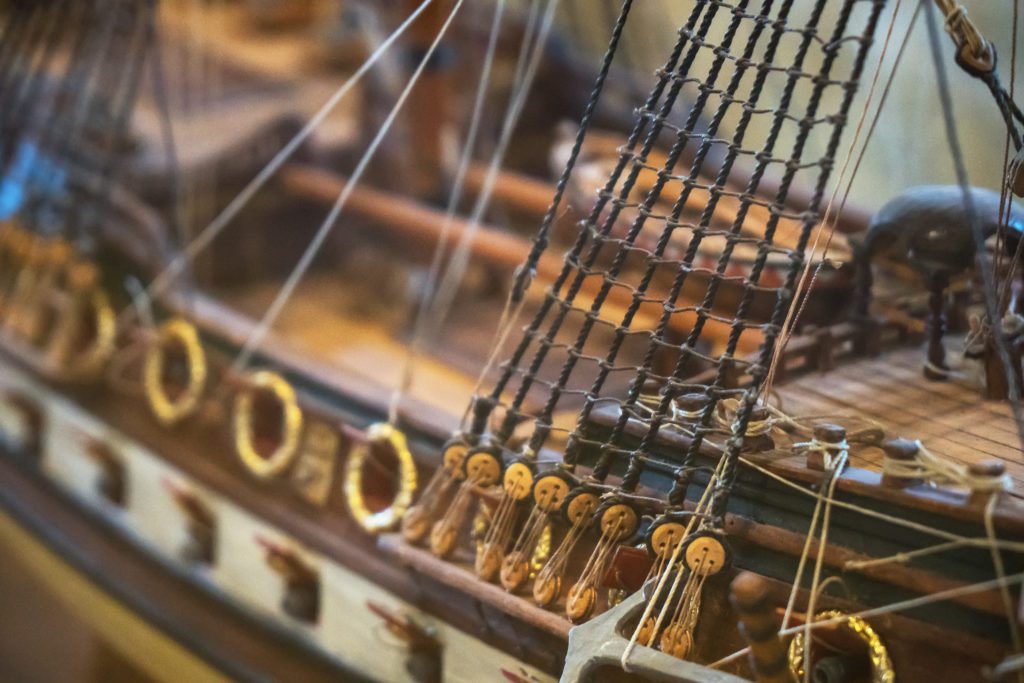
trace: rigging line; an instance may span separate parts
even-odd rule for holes
[[[229,80],[227,74],[227,61],[221,57],[220,52],[210,47],[203,51],[207,56],[210,71],[211,107],[217,107],[229,91]],[[218,192],[223,184],[218,173],[220,167],[216,164],[211,164],[207,170],[204,216],[214,215],[218,208]],[[215,0],[209,7],[209,11],[213,13],[212,17],[214,21],[212,30],[215,35],[224,35],[226,26],[224,12],[227,7],[226,0]]]
[[[1016,85],[1016,65],[1018,49],[1018,42],[1019,0],[1014,0],[1011,30],[1011,56],[1009,94],[1010,102],[1014,101]],[[1008,173],[1010,166],[1011,135],[1008,127],[1006,134],[1006,139],[1004,153],[1004,167],[1003,171],[1002,192],[1007,195],[1005,213],[1001,217],[1001,225],[1008,221],[1013,204],[1012,193],[1008,192]],[[999,303],[1001,310],[1009,294],[1012,281],[1015,275],[1017,264],[1024,253],[1024,239],[1020,239],[1015,250],[1014,257],[1010,262],[1007,274],[1004,281]],[[1001,254],[1001,250],[997,250],[997,254]]]
[[[30,6],[26,3],[21,3],[13,11],[13,15],[9,17],[8,29],[0,43],[0,59],[3,63],[0,67],[0,98],[6,103],[11,99],[9,89],[16,87],[23,77],[19,68],[25,52],[32,49],[35,44],[41,43],[45,46],[48,42],[45,36],[34,43],[28,41],[38,30],[38,25],[45,10],[39,3]],[[5,124],[10,115],[9,107],[5,107],[0,114],[0,122]]]
[[[845,623],[851,618],[870,619],[875,617],[916,608],[972,594],[985,592],[996,588],[1013,586],[1024,582],[1024,572],[1005,577],[958,587],[893,603],[879,607],[812,622],[809,630],[811,631]],[[707,665],[709,668],[716,669],[734,661],[750,652],[749,646]],[[777,634],[781,637],[790,636],[804,629],[804,624],[780,630]]]
[[[756,363],[751,369],[754,386],[759,388],[764,379],[788,304],[787,298],[793,293],[813,227],[817,222],[845,125],[845,118],[851,107],[856,89],[851,86],[860,79],[884,3],[877,0],[872,3],[863,30],[854,39],[858,44],[846,83],[852,84],[844,92],[837,110],[842,118],[832,120],[830,134],[821,160],[827,162],[817,175],[812,195],[802,221],[797,245],[791,250],[793,261],[787,270],[783,284],[779,289]],[[712,507],[715,517],[723,518],[738,471],[737,462],[741,442],[735,441],[727,454],[729,461]],[[723,358],[733,359],[744,328],[744,320],[753,301],[754,290],[745,286],[738,304]],[[733,429],[736,434],[744,435],[758,397],[757,388],[751,388],[743,391],[741,408],[737,413]],[[786,167],[775,195],[777,204],[786,202],[798,169]],[[749,280],[756,286],[760,281],[768,256],[768,250],[759,248],[757,257],[749,273]],[[800,125],[790,159],[797,159],[802,155],[813,126]],[[853,10],[853,4],[846,3],[842,8],[835,35],[841,39]],[[773,212],[765,228],[764,238],[767,244],[771,245],[782,214]],[[820,77],[828,78],[837,56],[837,51],[829,50],[823,59],[819,71]],[[816,81],[808,107],[808,115],[816,115],[824,89]],[[716,387],[723,384],[730,362],[719,365],[715,380]],[[702,307],[709,309],[715,297],[706,297]],[[704,324],[706,317],[699,317],[695,329]],[[696,439],[689,452],[700,446]],[[708,294],[712,294],[715,287],[709,286]]]
[[[531,0],[520,45],[517,53],[520,57],[517,61],[513,74],[510,89],[511,93],[517,92],[523,81],[525,71],[528,63],[521,56],[532,53],[534,45],[534,39],[538,31],[539,24],[542,20],[540,10],[541,0]]]
[[[550,0],[535,39],[531,41],[532,51],[529,60],[521,60],[519,65],[526,64],[518,89],[504,121],[501,134],[487,171],[482,189],[479,193],[466,230],[457,245],[430,309],[433,324],[425,333],[426,338],[435,338],[454,301],[454,297],[468,264],[469,248],[475,236],[488,205],[503,159],[534,79],[550,33],[559,0]],[[477,381],[477,388],[481,384],[498,352],[503,346],[522,306],[521,301],[514,306],[511,293],[503,309],[491,354]],[[469,411],[468,405],[463,417],[464,423]],[[476,387],[472,395],[476,394]]]
[[[815,563],[809,593],[807,608],[808,615],[814,615],[817,601],[821,578],[821,572],[827,547],[832,505],[840,475],[848,457],[848,451],[844,450],[840,454],[831,471],[831,476],[824,502],[824,509],[820,534],[820,539],[816,549]],[[811,635],[811,617],[805,623],[803,631],[805,640],[809,647]],[[811,666],[805,666],[804,683],[810,683]],[[794,588],[794,595],[802,579],[801,575],[797,576]],[[805,547],[808,553],[813,541],[808,536]]]
[[[5,108],[5,137],[0,143],[5,156],[4,175],[9,171],[15,174],[15,182],[21,185],[22,196],[18,209],[23,211],[29,206],[36,179],[30,169],[17,168],[25,153],[39,155],[43,148],[42,140],[49,140],[48,132],[61,127],[52,125],[35,141],[40,125],[52,124],[62,88],[73,72],[70,64],[63,73],[52,67],[59,50],[66,40],[72,42],[73,55],[85,43],[85,36],[80,32],[75,41],[70,41],[72,34],[68,33],[59,17],[62,9],[58,2],[48,6],[54,20],[46,26],[40,26],[36,37],[42,44],[42,48],[36,48],[36,42],[29,38],[19,68],[25,72],[21,75],[16,74],[10,85],[13,91],[10,96],[14,101]],[[81,19],[88,22],[91,17],[91,10],[83,7]],[[40,226],[33,224],[32,229],[38,232]]]
[[[268,332],[288,301],[325,241],[353,191],[366,171],[379,146],[394,123],[412,91],[465,0],[458,0],[431,44],[425,52],[418,65],[381,127],[362,156],[340,195],[275,298],[246,340],[231,367],[232,373],[240,373],[260,346]]]
[[[631,42],[627,40],[621,47],[621,60],[625,68],[632,72],[638,71],[636,55]],[[603,2],[601,9],[601,20],[612,27],[613,32],[618,23],[619,15],[614,10],[615,2]]]
[[[73,48],[66,78],[71,81],[77,75],[79,83],[68,84],[69,94],[78,99],[69,103],[74,105],[69,114],[66,126],[52,126],[43,134],[50,133],[50,137],[41,143],[39,147],[48,146],[51,154],[57,156],[64,154],[70,156],[72,144],[81,131],[87,126],[91,108],[103,85],[103,66],[109,50],[115,43],[115,30],[121,18],[114,9],[115,16],[105,23],[98,42],[89,42],[87,38]],[[102,11],[98,11],[89,18],[99,19]]]
[[[184,74],[182,81],[181,117],[189,121],[201,106],[196,102],[199,98],[196,91],[201,88],[196,55],[199,51],[203,21],[199,21],[200,0],[187,0],[185,24],[188,34],[182,39],[182,67]],[[181,213],[186,216],[190,231],[198,222],[198,214],[196,198],[199,180],[195,174],[188,174],[179,198]]]
[[[102,69],[106,52],[113,40],[114,26],[121,18],[115,17],[112,21],[108,21],[97,41],[90,40],[92,32],[81,31],[71,51],[68,69],[64,79],[68,84],[60,83],[54,86],[53,107],[59,109],[60,99],[66,94],[70,111],[62,125],[49,125],[40,135],[36,148],[44,155],[49,155],[55,162],[72,160],[72,149],[82,130],[87,128],[90,111],[102,87]],[[42,195],[40,202],[41,207],[55,208],[63,198],[56,196],[45,186],[39,190]],[[61,227],[53,230],[66,238],[70,230],[71,216],[65,213],[60,221]],[[83,165],[89,167],[89,158],[82,158]],[[89,19],[101,16],[98,9]],[[61,116],[59,110],[54,118]]]
[[[637,160],[645,161],[661,127],[660,118],[655,115],[673,104],[682,85],[672,75],[677,71],[686,72],[693,62],[692,48],[681,64],[680,60],[689,41],[689,35],[707,7],[709,14],[717,13],[717,6],[707,0],[699,0],[694,5],[663,68],[656,73],[657,79],[647,98],[635,117],[634,124],[615,165],[586,218],[582,221],[575,240],[564,256],[561,271],[547,291],[530,322],[503,368],[487,397],[475,402],[474,432],[482,431],[488,418],[515,374],[523,372],[521,366],[533,345],[556,301],[561,301],[562,291],[575,269],[575,265],[589,243],[590,247],[582,262],[588,268],[595,258],[593,241],[602,238],[600,230],[595,237],[590,236],[600,222],[605,228],[605,235],[611,228],[611,223],[601,219],[603,210],[621,191],[618,186],[623,173],[632,161],[634,168]],[[574,281],[563,295],[569,299],[575,295]],[[611,214],[616,212],[616,203],[612,202]],[[631,167],[630,176],[639,171]],[[667,102],[661,102],[663,93]],[[635,152],[640,145],[639,157]]]
[[[151,76],[153,84],[153,96],[156,103],[160,119],[160,124],[166,158],[165,171],[167,175],[167,191],[171,201],[172,222],[180,243],[184,245],[187,241],[186,227],[180,204],[181,187],[177,149],[177,141],[175,137],[163,55],[165,43],[164,33],[160,28],[159,14],[154,19],[154,30],[151,63]]]
[[[849,560],[843,563],[842,570],[847,571],[862,571],[869,568],[890,564],[905,564],[916,558],[937,554],[965,547],[971,546],[959,540],[953,540],[909,551],[899,552],[883,557],[877,557],[866,560]]]
[[[1003,165],[1000,188],[1000,198],[994,269],[997,274],[1002,270],[1004,258],[1004,246],[1007,236],[1009,215],[1012,209],[1012,194],[1009,190],[1010,149],[1015,149],[1015,126],[1012,115],[1006,122]],[[1018,1],[1014,0],[1013,22],[1011,26],[1011,55],[1009,92],[1003,91],[1003,97],[1011,103],[1014,101],[1016,73]],[[997,301],[999,310],[1003,310],[1015,270],[1012,265],[1001,285]],[[1008,108],[1006,101],[1001,105],[997,102],[1001,109]],[[1015,251],[1020,251],[1020,242]],[[1014,255],[1019,258],[1019,254]]]
[[[111,148],[108,152],[106,158],[102,159],[97,182],[104,183],[101,188],[97,188],[97,195],[101,190],[103,196],[90,202],[86,208],[91,212],[90,219],[93,226],[99,226],[111,206],[110,198],[113,191],[113,177],[116,171],[116,166],[121,154],[119,138],[127,128],[136,101],[141,83],[144,62],[152,45],[152,39],[155,28],[155,4],[147,3],[138,10],[131,51],[132,58],[125,67],[117,85],[116,96],[117,107],[112,113],[113,117],[109,141]]]
[[[193,259],[214,240],[232,220],[326,118],[338,104],[361,80],[366,74],[387,52],[392,45],[434,0],[424,0],[367,58],[363,63],[308,121],[303,127],[218,215],[189,242],[180,253],[171,260],[146,288],[147,296],[157,298],[170,286]],[[128,306],[119,316],[119,320],[134,308]]]
[[[16,45],[14,39],[23,32],[22,24],[31,12],[26,3],[20,3],[7,12],[0,37],[0,93],[2,93],[2,86],[8,74],[11,62],[12,47]]]
[[[531,246],[531,250],[523,264],[518,268],[513,285],[508,294],[491,347],[491,351],[475,383],[471,396],[476,396],[494,365],[518,319],[525,303],[525,295],[535,274],[536,263],[548,246],[550,230],[558,214],[561,203],[587,134],[590,124],[616,53],[633,0],[625,0],[618,20],[615,25],[598,74],[579,124],[573,146],[557,183],[553,197]],[[471,401],[463,415],[462,424],[463,429],[472,407]]]
[[[42,46],[37,48],[35,42],[26,45],[15,54],[10,83],[0,85],[0,96],[9,101],[0,114],[0,122],[4,134],[0,140],[0,158],[3,164],[2,171],[5,176],[17,159],[19,145],[33,128],[29,112],[42,101],[45,112],[37,121],[49,121],[49,117],[56,106],[53,86],[47,89],[48,81],[47,75],[60,46],[64,43],[65,29],[61,20],[59,3],[55,3],[47,8],[40,9],[37,15],[38,19],[28,34],[38,39]],[[87,21],[91,10],[82,4],[82,18]],[[58,77],[53,82],[61,82]]]
[[[833,211],[835,201],[846,177],[856,147],[867,120],[900,11],[902,0],[896,0],[891,19],[856,128],[847,150],[842,167],[823,215],[823,219],[815,233],[815,237],[780,333],[761,393],[766,397],[772,385],[785,348],[810,296],[811,288],[824,264],[842,208],[837,211]],[[842,202],[843,207],[870,138],[867,137],[848,183]],[[828,233],[819,262],[814,263],[819,243],[823,232]],[[898,61],[890,71],[883,93],[887,93],[896,72]],[[901,54],[914,25],[912,18],[900,48]],[[883,98],[875,114],[875,122],[884,104]],[[812,267],[815,273],[808,282]],[[873,122],[868,133],[875,128]],[[918,16],[915,9],[914,20]]]
[[[116,16],[109,20],[93,41],[91,32],[83,32],[72,48],[70,62],[64,79],[68,81],[66,91],[62,82],[57,85],[53,98],[56,119],[60,117],[60,99],[67,93],[70,110],[61,125],[49,125],[39,136],[37,148],[42,155],[49,155],[55,162],[72,160],[72,148],[88,131],[89,115],[94,104],[102,94],[104,58],[115,39],[115,27],[122,17]],[[41,193],[40,208],[56,209],[64,198],[57,196],[45,186],[38,189]],[[60,228],[48,228],[66,239],[71,231],[72,215],[67,211],[59,221]],[[96,10],[88,19],[97,19],[101,16],[102,10]],[[82,158],[82,163],[87,169],[90,165],[89,158]],[[111,101],[116,100],[116,89],[111,94]]]
[[[1009,400],[1020,442],[1024,445],[1024,416],[1020,403],[1020,389],[1012,360],[999,324],[1001,318],[997,307],[995,285],[991,266],[986,257],[985,241],[970,188],[957,129],[953,116],[953,107],[947,73],[944,64],[934,10],[930,3],[926,7],[926,22],[932,58],[935,68],[944,124],[957,179],[963,198],[963,204],[971,226],[974,239],[976,265],[981,274],[985,306],[991,327],[992,341],[1003,368],[1008,389]]]
[[[682,215],[690,201],[693,185],[684,184],[674,203],[655,248],[645,259],[643,273],[632,294],[631,300],[615,329],[614,336],[577,415],[575,431],[583,430],[619,354],[675,230],[674,224]],[[707,105],[708,97],[703,91],[693,103],[693,111],[714,110],[683,177],[690,179],[699,178],[712,145],[711,140],[718,131],[760,42],[765,25],[757,24],[749,33],[737,66],[722,88],[721,101],[716,109]],[[654,330],[640,366],[636,369],[621,412],[607,440],[617,442],[628,421],[627,414],[641,397],[644,383],[651,373],[660,344],[659,340],[666,336],[671,316],[671,306],[666,306]],[[665,159],[664,172],[671,172],[680,161],[682,152],[697,135],[694,131],[701,121],[690,115],[684,125],[685,135],[680,133]],[[787,0],[779,10],[763,51],[764,61],[772,61],[783,33],[780,26],[789,16],[793,0]],[[731,148],[726,154],[717,173],[717,180],[723,180],[737,155],[736,148],[741,142],[750,116],[745,109],[737,124]],[[754,77],[746,105],[752,107],[760,99],[766,70]],[[680,266],[665,301],[674,303],[683,287],[685,266]],[[642,206],[648,211],[654,207],[664,188],[663,183],[648,190]],[[588,320],[582,324],[572,349],[581,351],[593,327]],[[709,220],[720,197],[712,191],[702,211],[701,224]],[[541,417],[550,422],[550,415],[560,397],[560,387],[552,390]],[[716,58],[704,79],[707,86],[715,86],[723,64]],[[694,234],[682,262],[691,262],[703,237]],[[739,26],[734,18],[722,39],[723,48],[728,49]],[[615,278],[622,259],[629,256],[620,250],[607,271],[607,277]],[[652,415],[651,426],[635,453],[645,453],[650,444],[656,416]],[[592,315],[604,305],[607,283],[603,284],[590,309]],[[560,381],[567,381],[576,361],[572,356],[564,363]],[[630,227],[630,232],[643,229],[648,219],[641,213]],[[763,0],[760,11],[763,17],[771,12],[772,0]],[[674,486],[669,495],[671,504],[678,495],[679,487]],[[661,410],[667,410],[667,399],[660,398]],[[607,461],[597,472],[603,474],[608,465]]]
[[[543,306],[523,337],[524,343],[533,338],[537,341],[537,347],[496,435],[496,441],[507,442],[515,428],[515,423],[529,392],[540,381],[539,374],[554,341],[574,308],[574,302],[582,289],[588,273],[597,261],[632,191],[683,86],[685,78],[674,79],[667,95],[645,136],[639,158],[630,152],[631,168],[629,175],[614,195],[609,190],[618,174],[613,173],[586,220],[582,224],[576,244],[581,245],[586,234],[592,236],[586,255],[580,263],[576,248],[565,257],[563,270],[545,301],[556,300],[559,305],[548,321]],[[663,162],[663,169],[650,189],[642,189],[645,198],[637,217],[631,220],[627,233],[617,248],[613,259],[601,275],[600,284],[576,337],[577,341],[589,334],[595,319],[592,314],[601,307],[625,262],[629,247],[635,244],[646,224],[649,213],[668,180],[668,175],[679,161],[685,148],[689,143],[697,118],[702,115],[710,94],[710,89],[704,88],[690,107],[685,125],[677,129],[675,139]],[[562,365],[556,383],[550,384],[549,403],[564,389],[578,357],[571,353]],[[722,38],[722,49],[729,50],[741,23],[742,15],[734,13]],[[700,41],[692,43],[680,68],[680,74],[688,73],[699,52]],[[706,36],[719,8],[719,3],[712,3],[701,23],[698,35]],[[726,52],[718,52],[709,70],[709,80],[715,81],[725,60]],[[555,294],[574,269],[573,261],[577,262],[569,287],[559,299]],[[531,436],[531,445],[537,445],[550,425],[544,425]],[[606,216],[601,216],[599,206],[613,196],[617,196]],[[542,327],[546,329],[541,340],[535,337]],[[750,0],[742,0],[738,6],[745,7]]]
[[[469,247],[474,239],[487,209],[506,153],[540,65],[560,0],[548,0],[540,28],[535,38],[522,82],[506,115],[499,140],[487,170],[483,185],[478,195],[467,227],[460,239],[447,270],[439,285],[435,299],[431,307],[432,326],[427,331],[428,338],[436,337],[453,304],[455,295],[468,264],[470,253]]]
[[[771,127],[762,144],[757,163],[746,184],[745,195],[754,197],[769,166],[771,157],[778,142],[785,118],[789,113],[793,96],[826,3],[819,0],[807,18],[803,36],[787,70],[788,75],[778,104],[772,108]],[[707,318],[699,315],[682,346],[685,352],[679,356],[660,398],[661,404],[646,430],[640,449],[650,449],[668,412],[670,403],[675,400],[688,360],[693,354]],[[717,389],[723,385],[722,371],[724,364],[720,363],[711,387],[704,389],[710,398],[701,418],[701,424],[683,458],[684,468],[690,465],[705,437],[704,429],[713,418],[721,395]],[[744,309],[749,304],[746,292],[740,299],[728,344],[726,354],[731,355],[740,335],[738,321],[745,317]],[[852,8],[846,2],[831,34],[830,45],[843,37]],[[795,167],[784,175],[776,193],[776,204],[783,205],[796,172]],[[730,261],[733,247],[728,241],[717,258],[715,273],[719,276],[723,275]],[[801,126],[790,159],[798,158],[814,123],[806,123]],[[752,204],[743,202],[729,229],[729,234],[738,234]],[[704,294],[701,310],[710,311],[717,294],[717,281],[712,277]],[[816,86],[805,108],[805,121],[813,121],[820,99],[820,87]],[[686,283],[689,273],[687,269],[678,269],[668,297],[677,297]],[[767,258],[767,252],[761,249],[750,271],[749,278],[756,285]],[[733,138],[741,142],[751,119],[752,109],[745,109]],[[716,179],[716,185],[725,184],[737,154],[730,153]],[[693,263],[703,240],[694,235],[684,257],[685,263]],[[711,222],[720,194],[716,194],[701,214],[700,224]],[[829,78],[834,58],[829,52],[819,70],[820,78]],[[765,243],[770,244],[774,234],[777,213],[765,226]],[[751,92],[759,98],[766,71],[760,70]],[[685,481],[677,479],[673,486],[676,496],[685,495]],[[740,436],[746,432],[746,423],[734,427],[734,433]],[[764,59],[771,64],[775,60],[773,46],[771,56],[766,51]],[[625,429],[626,421],[620,418],[616,426],[617,430]],[[667,324],[667,316],[663,314],[659,328]],[[830,145],[827,157],[834,152]],[[773,36],[775,46],[780,38]],[[840,109],[845,111],[848,101]]]
[[[630,671],[628,661],[638,641],[642,629],[653,611],[671,573],[671,569],[677,562],[687,538],[689,538],[694,525],[699,516],[704,512],[707,501],[723,464],[725,458],[720,458],[701,496],[694,507],[693,514],[688,522],[681,539],[673,551],[670,559],[661,571],[656,585],[620,659],[621,666],[626,673]],[[658,618],[652,630],[651,642],[655,638],[662,624],[664,611]],[[674,584],[665,603],[669,605],[672,601],[676,587]],[[685,570],[681,566],[678,571],[681,573]]]
[[[994,521],[994,515],[995,507],[998,501],[998,492],[994,491],[990,494],[984,510],[984,524],[987,537],[990,542],[990,551],[997,578],[1004,579],[1006,574],[1001,551],[996,547],[995,543],[998,539]],[[1012,598],[1007,587],[1004,583],[1000,588],[1000,594],[1006,614],[1008,627],[1015,654],[1020,654],[1021,650],[1020,634]]]
[[[430,305],[436,294],[443,259],[456,212],[462,198],[465,178],[472,160],[488,91],[506,0],[497,0],[493,17],[469,126],[455,178],[450,192],[443,225],[435,247],[424,288],[418,307],[411,340],[406,352],[400,382],[392,395],[389,407],[389,422],[397,423],[399,407],[403,396],[407,393],[412,382],[416,362],[423,343]],[[468,248],[469,242],[458,246]]]
[[[1000,539],[994,544],[984,539],[964,536],[902,518],[890,515],[844,501],[836,498],[833,505],[895,525],[952,542],[960,543],[972,547],[982,547],[987,548],[993,545],[1002,549],[1015,552],[1024,552],[1024,542],[1017,542]],[[781,476],[745,457],[740,457],[740,462],[783,485],[812,498],[816,498],[817,494]]]
[[[153,22],[154,7],[150,2],[140,7],[131,6],[130,20],[126,20],[125,35],[111,36],[97,57],[96,81],[95,92],[88,101],[83,98],[79,121],[72,123],[78,130],[72,133],[64,143],[68,157],[72,156],[71,143],[77,132],[78,138],[85,142],[89,132],[89,109],[94,100],[99,100],[103,95],[104,60],[110,60],[113,72],[119,47],[124,48],[122,55],[129,55],[117,76],[112,81],[110,91],[106,96],[110,116],[109,125],[105,131],[107,144],[111,145],[94,169],[92,187],[93,193],[83,209],[68,218],[75,221],[79,239],[87,237],[86,227],[90,222],[97,226],[108,205],[107,201],[112,186],[111,179],[119,154],[119,138],[123,133],[135,101],[147,52],[155,26]],[[89,215],[88,221],[82,218],[87,211]]]
[[[14,100],[16,104],[26,82],[39,77],[38,72],[32,70],[31,66],[39,52],[51,50],[62,36],[61,23],[57,18],[59,8],[57,3],[46,7],[41,3],[35,3],[31,9],[26,9],[25,24],[5,42],[10,45],[10,56],[3,72],[0,76],[0,96],[6,101]],[[12,120],[12,108],[8,104],[0,114],[0,119],[5,125]]]
[[[817,535],[817,527],[822,508],[826,500],[826,496],[833,498],[834,484],[838,479],[838,473],[832,473],[828,486],[821,486],[816,497],[816,503],[810,520],[805,543],[797,567],[791,592],[781,622],[783,628],[788,626],[796,601],[800,585],[802,581],[814,536]],[[824,555],[824,549],[819,545],[819,557]]]

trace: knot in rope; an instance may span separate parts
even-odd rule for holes
[[[972,473],[968,466],[931,452],[917,439],[918,450],[913,460],[898,460],[885,456],[883,463],[882,474],[907,479],[920,478],[934,485],[950,485],[964,487],[972,491],[983,492],[992,492],[1010,490],[1014,484],[1008,474],[990,475]]]
[[[849,443],[845,438],[838,442],[821,441],[813,437],[810,441],[793,443],[793,448],[796,452],[801,453],[816,452],[822,454],[825,471],[832,471],[836,466],[845,461],[847,455],[849,450]]]
[[[963,354],[967,357],[978,357],[983,351],[985,346],[991,335],[991,329],[987,317],[976,315],[971,315],[968,322],[969,326],[969,330],[964,339],[963,346]]]
[[[770,433],[774,426],[774,419],[770,416],[760,420],[751,420],[748,424],[744,434],[747,436],[758,436]]]
[[[719,404],[720,410],[715,413],[717,423],[721,426],[727,428],[732,426],[739,408],[740,400],[733,398],[721,399]],[[769,434],[775,426],[778,417],[768,410],[765,418],[749,421],[744,432],[744,436],[759,436]]]

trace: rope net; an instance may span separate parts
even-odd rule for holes
[[[803,3],[698,0],[678,33],[678,38],[645,103],[636,110],[633,126],[564,259],[561,272],[546,291],[532,320],[527,324],[489,393],[474,396],[472,432],[509,452],[525,440],[527,455],[535,455],[556,436],[565,439],[565,465],[574,468],[584,448],[597,449],[594,477],[602,480],[613,468],[624,473],[623,489],[634,489],[658,432],[675,421],[674,401],[694,391],[707,397],[690,450],[675,464],[685,466],[709,431],[729,432],[714,424],[717,405],[724,398],[739,399],[722,485],[727,491],[752,411],[813,232],[819,225],[823,194],[884,0]],[[592,423],[597,410],[614,417],[614,424],[595,438]]]

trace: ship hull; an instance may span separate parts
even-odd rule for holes
[[[5,546],[15,539],[28,539],[71,574],[156,630],[174,651],[189,657],[197,668],[240,680],[272,679],[300,680],[423,680],[424,668],[438,667],[432,680],[457,681],[505,680],[554,681],[563,660],[568,632],[556,633],[500,612],[400,561],[386,545],[331,524],[316,525],[257,487],[216,473],[201,450],[180,454],[184,440],[176,443],[181,459],[197,465],[193,470],[158,455],[155,444],[130,431],[130,401],[93,401],[88,411],[73,395],[56,391],[7,358],[0,360],[0,393],[19,400],[1,402],[0,428],[5,440],[0,461],[0,490]],[[268,540],[298,554],[317,574],[319,585],[318,615],[314,621],[299,620],[286,611],[287,587],[267,563],[264,548]],[[212,510],[218,532],[213,559],[208,565],[193,564],[181,553],[189,535],[187,520],[176,507],[167,483],[193,491]],[[412,661],[419,650],[387,628],[383,613],[407,620],[429,633],[439,647],[435,662]],[[112,502],[104,485],[105,469],[88,450],[99,442],[116,454],[124,480],[124,499]],[[105,410],[121,410],[117,428],[105,419]],[[39,413],[26,421],[26,403]],[[519,648],[529,663],[509,654]]]

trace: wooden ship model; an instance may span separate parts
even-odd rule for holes
[[[312,116],[295,115],[287,55],[273,74],[240,68],[246,50],[270,50],[271,37],[236,47],[231,67],[185,49],[196,25],[167,20],[151,0],[7,2],[0,53],[0,437],[0,547],[47,574],[59,593],[72,583],[114,604],[95,625],[119,657],[153,680],[608,681],[987,681],[1023,676],[1024,505],[1021,501],[1021,254],[1024,117],[1000,77],[995,47],[953,0],[690,0],[679,25],[657,26],[673,39],[654,74],[623,63],[619,45],[638,8],[623,0],[595,66],[558,47],[555,0],[517,3],[458,0],[345,4],[327,55],[345,71]],[[899,190],[873,215],[846,205],[848,190],[891,90],[871,49],[902,57],[897,18],[926,34],[956,184]],[[962,78],[973,77],[1005,125],[1006,162],[996,191],[971,187],[952,106],[950,45]],[[259,3],[258,15],[270,29],[301,20],[318,3]],[[175,107],[195,118],[202,144],[175,140]],[[174,659],[150,657],[158,640]]]

